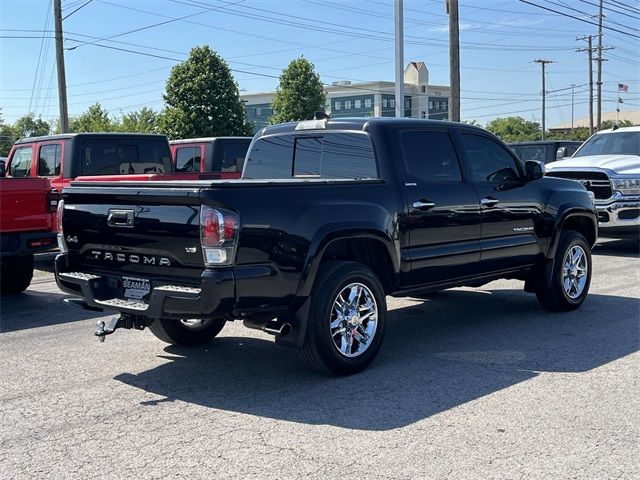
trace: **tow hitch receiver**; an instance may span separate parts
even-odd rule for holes
[[[143,330],[147,325],[147,321],[144,317],[140,317],[128,315],[112,316],[106,324],[102,320],[97,322],[97,329],[94,335],[97,336],[100,342],[104,342],[106,336],[112,334],[116,330],[120,328]]]

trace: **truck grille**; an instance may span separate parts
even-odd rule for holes
[[[583,171],[549,171],[546,176],[575,180],[583,184],[586,189],[594,193],[596,199],[609,199],[612,195],[611,183],[607,174],[603,172]]]

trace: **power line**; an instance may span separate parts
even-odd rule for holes
[[[87,0],[86,2],[74,10],[70,13],[61,18],[64,20],[71,16],[75,13],[81,9],[86,6],[94,0]]]
[[[522,3],[523,3],[552,12],[576,20],[593,25],[598,26],[598,24],[572,15],[540,5],[531,2],[527,0],[517,0]],[[604,26],[604,28],[626,35],[631,36],[636,38],[640,38],[640,35],[638,35],[620,30],[609,26]]]

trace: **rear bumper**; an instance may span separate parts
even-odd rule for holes
[[[66,254],[60,254],[55,259],[56,281],[60,289],[69,294],[82,297],[90,307],[151,318],[171,318],[182,319],[186,318],[219,317],[232,312],[235,301],[235,285],[233,269],[205,270],[202,275],[198,286],[157,281],[150,278],[151,290],[148,300],[137,301],[121,299],[122,285],[122,276],[111,274],[95,274],[67,270]]]
[[[57,232],[30,232],[26,233],[6,233],[0,234],[0,257],[5,258],[37,253],[57,248]]]
[[[605,237],[611,235],[617,236],[622,235],[638,235],[640,232],[640,196],[624,196],[617,194],[605,202],[601,201],[596,201],[596,207],[598,215],[600,234]]]

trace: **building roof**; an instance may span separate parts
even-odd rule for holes
[[[618,115],[620,121],[626,120],[631,122],[636,125],[640,124],[640,110],[621,110]],[[581,127],[589,127],[589,119],[588,115],[575,120],[574,121],[574,128]],[[616,111],[609,111],[607,112],[602,112],[602,121],[616,121]],[[550,131],[557,130],[567,130],[572,128],[570,121],[549,128]],[[596,123],[596,116],[594,113],[593,122],[595,126]]]

